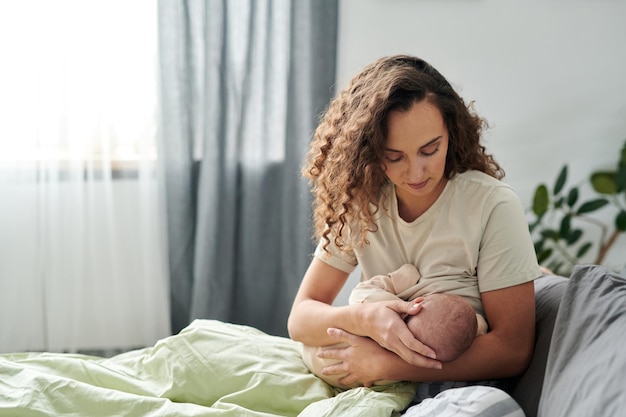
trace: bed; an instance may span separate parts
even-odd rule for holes
[[[300,358],[300,344],[289,339],[268,335],[253,328],[209,320],[196,320],[177,335],[163,339],[151,347],[132,351],[109,358],[70,354],[24,353],[0,355],[0,416],[22,417],[76,415],[93,417],[118,415],[143,416],[250,416],[261,417],[284,416],[397,416],[412,401],[414,384],[401,383],[382,389],[359,388],[341,392],[328,385],[310,373]]]
[[[108,358],[69,354],[37,353],[0,354],[0,416],[23,417],[72,415],[93,417],[118,415],[143,416],[244,416],[257,417],[294,416],[313,417],[336,416],[400,416],[412,400],[417,384],[399,383],[383,387],[359,388],[343,391],[333,388],[310,373],[300,359],[301,344],[288,339],[269,335],[253,328],[209,320],[196,320],[178,334],[161,340],[151,347],[132,351]],[[596,266],[579,266],[570,279],[559,277],[540,278],[535,283],[537,299],[537,339],[534,357],[525,374],[507,383],[507,389],[529,417],[618,416],[626,409],[626,349],[626,279]]]

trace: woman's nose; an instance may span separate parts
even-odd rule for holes
[[[424,166],[423,162],[414,159],[414,160],[409,161],[408,168],[408,176],[410,180],[414,180],[417,181],[422,179],[424,170]]]

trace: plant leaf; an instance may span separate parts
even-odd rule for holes
[[[543,239],[537,240],[539,241],[534,242],[535,253],[538,254],[543,251],[543,248],[545,240]]]
[[[562,168],[558,176],[554,187],[553,194],[555,196],[559,194],[563,187],[567,179],[568,167],[566,163]]]
[[[623,165],[618,168],[618,170],[615,175],[615,178],[616,192],[621,192],[625,190],[626,190],[626,165]]]
[[[555,241],[559,240],[560,239],[560,235],[559,234],[556,230],[550,229],[545,229],[541,231],[541,235],[545,238],[543,239],[551,239]]]
[[[568,245],[572,245],[578,241],[581,237],[583,233],[584,232],[580,229],[576,229],[572,231],[571,232],[566,238]]]
[[[609,203],[605,198],[599,198],[601,199],[596,199],[583,203],[578,209],[576,213],[580,215],[581,214],[589,213],[597,210],[603,207]]]
[[[554,203],[554,208],[556,209],[560,209],[562,206],[565,199],[561,195]]]
[[[536,188],[533,199],[533,204],[532,208],[535,215],[541,216],[547,211],[549,203],[549,196],[547,188],[545,184],[541,184]]]
[[[541,264],[547,260],[552,254],[553,251],[552,248],[548,248],[539,253],[538,256],[538,263]]]
[[[571,226],[571,217],[569,216],[564,216],[562,220],[561,221],[560,228],[560,232],[559,230],[560,235],[566,237],[570,234]]]
[[[558,260],[559,259],[554,259],[548,264],[547,268],[551,270],[556,274],[562,276],[567,276],[570,275],[561,271],[561,267],[563,266],[563,262]]]
[[[553,264],[553,269],[557,275],[563,276],[570,275],[566,273],[561,269],[563,267],[564,263],[561,261],[555,261]]]
[[[579,258],[583,257],[588,251],[592,246],[592,244],[591,242],[587,242],[581,246],[578,250],[576,254],[576,257]]]
[[[541,225],[543,219],[543,215],[539,216],[538,215],[533,223],[529,223],[529,232],[532,233],[535,229]]]
[[[616,227],[619,231],[624,232],[626,232],[626,212],[625,210],[621,210],[616,217],[615,222]]]
[[[613,195],[617,192],[616,179],[616,172],[604,172],[596,172],[591,175],[590,179],[593,189],[597,192],[601,194]]]
[[[626,140],[621,150],[620,159],[618,162],[618,168],[615,179],[616,184],[617,192],[620,192],[626,190]]]
[[[579,193],[577,187],[573,187],[575,188],[570,189],[567,199],[567,203],[570,208],[574,206],[578,200]]]

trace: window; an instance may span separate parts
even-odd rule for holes
[[[153,161],[156,157],[156,77],[157,67],[156,6],[151,1],[101,1],[42,0],[36,1],[2,2],[0,6],[0,50],[3,54],[0,72],[0,112],[3,121],[0,125],[0,167],[67,167],[72,166],[126,168],[140,161]]]

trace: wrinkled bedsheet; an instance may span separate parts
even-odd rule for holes
[[[141,416],[238,416],[264,417],[285,416],[319,417],[330,416],[397,416],[412,400],[415,384],[401,383],[383,387],[359,388],[343,391],[332,387],[310,373],[301,360],[301,345],[289,339],[268,335],[254,328],[209,320],[197,320],[178,334],[161,340],[152,347],[132,351],[108,358],[69,354],[41,353],[0,354],[0,416],[23,417],[72,415],[93,417],[118,415]]]

